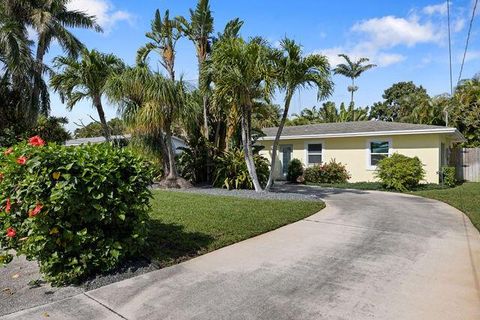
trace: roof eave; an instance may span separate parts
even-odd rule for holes
[[[381,131],[365,132],[342,133],[324,134],[291,135],[281,136],[281,140],[307,139],[324,138],[334,138],[355,137],[376,136],[399,135],[405,135],[428,134],[456,134],[460,135],[461,139],[466,139],[454,128],[447,128],[431,129],[402,130]],[[275,136],[265,136],[258,139],[261,141],[268,141],[275,140]]]

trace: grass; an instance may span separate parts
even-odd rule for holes
[[[480,183],[475,183],[465,183],[457,187],[443,190],[428,190],[413,192],[413,194],[417,195],[442,201],[464,212],[470,219],[475,227],[480,231]]]
[[[249,199],[236,197],[206,195],[169,191],[156,190],[152,202],[150,247],[148,256],[161,266],[168,266],[246,239],[267,232],[310,216],[324,208],[324,203],[319,201],[290,201]]]

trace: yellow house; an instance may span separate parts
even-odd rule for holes
[[[417,156],[422,162],[426,171],[425,182],[430,183],[439,183],[439,172],[441,167],[448,164],[449,151],[453,144],[464,141],[464,137],[454,128],[438,126],[402,123],[378,121],[361,121],[359,122],[329,123],[285,127],[281,136],[276,165],[275,175],[276,179],[284,179],[289,161],[295,158],[300,160],[306,167],[327,162],[333,159],[344,164],[351,175],[350,182],[364,182],[375,181],[375,169],[379,160],[394,153],[399,153],[410,157]],[[257,144],[264,147],[259,153],[271,161],[273,143],[278,128],[266,128],[262,130],[266,136],[259,139]]]

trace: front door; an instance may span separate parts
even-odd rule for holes
[[[280,157],[282,172],[282,177],[285,178],[286,176],[289,162],[292,160],[293,146],[291,145],[280,145],[279,152],[280,150]]]

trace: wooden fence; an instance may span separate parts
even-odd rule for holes
[[[476,182],[480,182],[480,148],[459,148],[454,150],[453,154],[453,159],[457,169],[457,177],[459,180],[463,180]]]

